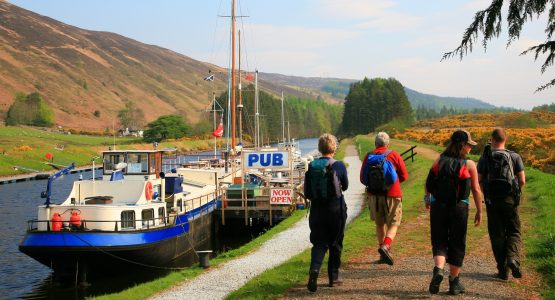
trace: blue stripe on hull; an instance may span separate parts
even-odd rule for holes
[[[108,247],[131,246],[137,246],[164,241],[164,240],[183,235],[189,232],[189,221],[210,213],[214,210],[215,205],[215,201],[213,200],[202,206],[177,217],[176,224],[169,227],[164,227],[141,231],[95,232],[85,231],[35,232],[28,232],[19,247]]]

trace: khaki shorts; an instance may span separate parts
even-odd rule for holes
[[[394,197],[376,196],[367,194],[367,201],[371,219],[375,221],[378,224],[385,224],[389,227],[393,225],[400,226],[402,217],[402,197]]]

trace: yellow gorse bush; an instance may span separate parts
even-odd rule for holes
[[[479,143],[475,154],[479,154],[489,139],[492,129],[497,126],[504,127],[508,135],[507,148],[519,153],[526,164],[550,173],[555,173],[555,113],[545,112],[532,112],[528,113],[518,112],[511,113],[462,115],[421,121],[402,133],[395,134],[395,138],[408,140],[441,146],[445,146],[454,130],[462,127],[471,133],[473,139]],[[528,123],[537,127],[521,128]]]

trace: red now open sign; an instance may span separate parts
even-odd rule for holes
[[[271,189],[271,193],[270,202],[272,204],[276,204],[291,205],[293,201],[293,193],[292,189]]]

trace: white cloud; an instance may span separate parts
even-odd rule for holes
[[[320,49],[324,47],[330,46],[339,42],[355,38],[361,34],[361,32],[350,30],[327,28],[314,28],[270,25],[266,24],[256,24],[252,26],[254,47],[260,49],[280,49],[288,51],[293,51],[296,49]]]
[[[387,9],[392,7],[395,5],[394,1],[388,0],[317,0],[319,1],[314,1],[312,6],[316,8],[319,13],[327,17],[351,19],[363,19],[382,15]]]
[[[368,29],[369,28],[376,29],[382,32],[398,32],[410,30],[416,28],[422,24],[423,18],[414,15],[403,13],[397,13],[385,12],[377,17],[370,20],[357,25],[356,28]]]
[[[473,11],[478,11],[486,9],[491,4],[491,0],[474,0],[464,4],[463,9]]]

